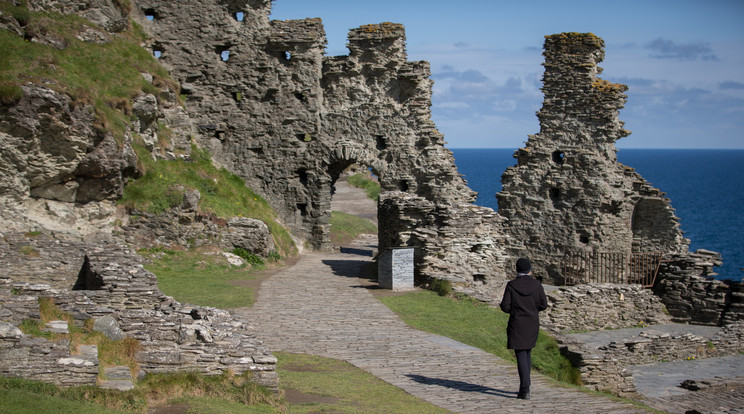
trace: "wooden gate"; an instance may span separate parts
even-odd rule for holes
[[[561,270],[566,285],[595,283],[630,284],[640,284],[646,287],[653,287],[661,261],[662,253],[656,252],[634,253],[629,254],[605,252],[574,252],[566,255],[561,263]]]

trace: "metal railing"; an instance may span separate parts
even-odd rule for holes
[[[662,253],[656,252],[634,253],[629,254],[605,252],[573,252],[566,255],[561,263],[561,269],[566,285],[595,283],[630,284],[640,284],[647,288],[654,285],[661,261]]]

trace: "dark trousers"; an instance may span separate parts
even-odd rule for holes
[[[530,392],[530,387],[531,383],[530,379],[531,361],[531,349],[526,349],[524,350],[514,350],[517,361],[517,365],[520,381],[519,393],[524,394]]]

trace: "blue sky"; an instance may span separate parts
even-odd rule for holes
[[[432,117],[451,148],[514,148],[523,146],[528,134],[539,133],[539,123],[534,113],[541,108],[542,47],[545,35],[566,32],[592,32],[605,40],[605,54],[603,79],[628,85],[628,100],[619,117],[633,134],[617,142],[620,148],[744,148],[744,0],[626,0],[622,2],[585,1],[415,0],[273,0],[271,19],[281,20],[321,17],[328,37],[327,55],[345,55],[348,30],[365,24],[389,21],[406,25],[408,60],[428,60],[431,64],[434,87]]]

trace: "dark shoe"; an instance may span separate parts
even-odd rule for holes
[[[517,396],[518,400],[519,399],[529,400],[531,397],[529,392],[525,392],[527,393],[519,393]]]

